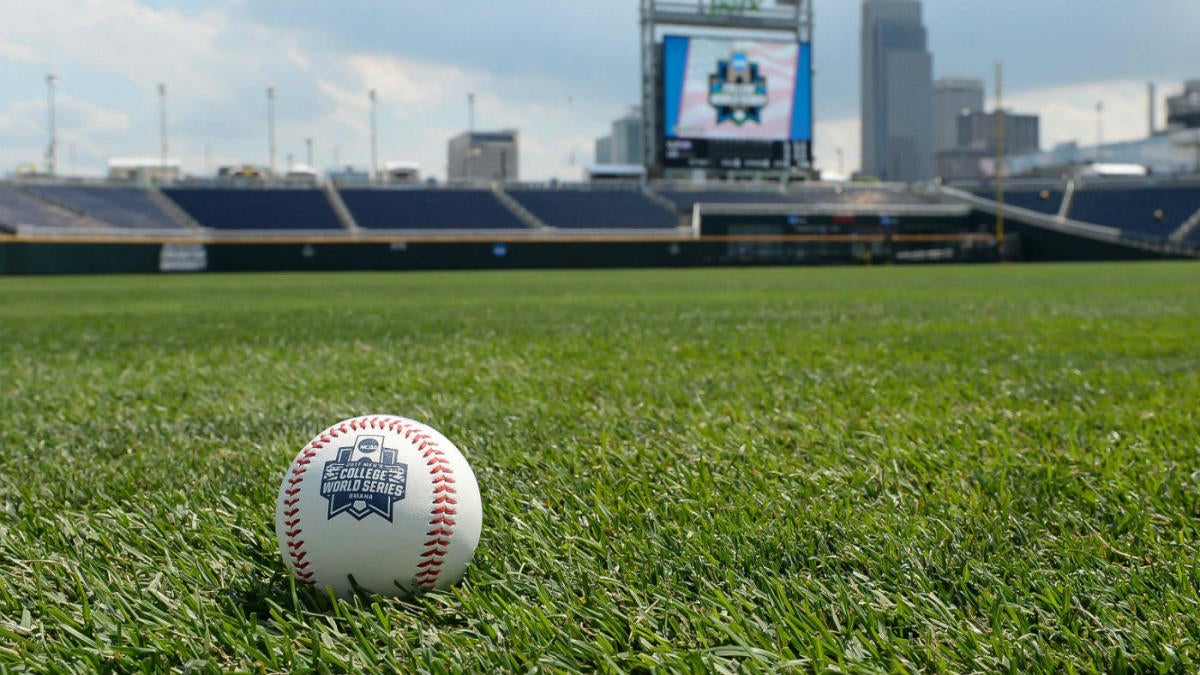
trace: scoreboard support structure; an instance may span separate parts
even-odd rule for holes
[[[809,73],[797,74],[811,80],[815,69],[810,58],[813,39],[813,0],[641,0],[641,61],[643,158],[649,177],[662,177],[664,168],[663,159],[662,80],[660,50],[665,29],[693,30],[699,38],[715,32],[775,40],[785,39],[809,46]],[[799,165],[811,170],[811,138],[807,144],[807,155]],[[793,144],[783,142],[791,154]]]

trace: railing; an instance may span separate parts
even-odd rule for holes
[[[1151,252],[1164,256],[1194,258],[1200,258],[1200,249],[1163,239],[1156,239],[1133,236],[1117,228],[1092,224],[1043,214],[1039,212],[1006,204],[1003,212],[1032,226]],[[941,189],[944,194],[960,200],[986,213],[995,214],[1000,206],[995,201],[982,198],[958,189],[944,186]]]

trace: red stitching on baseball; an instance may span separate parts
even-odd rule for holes
[[[315,572],[305,571],[312,561],[304,561],[308,554],[303,548],[305,541],[296,538],[304,531],[299,527],[301,518],[297,517],[299,510],[299,494],[301,490],[299,486],[304,480],[304,474],[308,471],[308,467],[321,449],[339,435],[339,430],[343,433],[347,433],[346,424],[342,423],[335,427],[331,427],[320,434],[304,448],[291,467],[291,477],[286,481],[290,488],[283,490],[287,498],[282,503],[289,508],[283,512],[284,517],[289,519],[284,522],[285,527],[289,528],[285,533],[287,547],[292,561],[292,573],[304,584],[311,586],[316,585],[312,578]]]
[[[425,549],[419,556],[425,560],[417,566],[420,570],[416,578],[420,586],[427,590],[435,587],[449,546],[455,520],[447,517],[458,513],[448,505],[456,504],[456,491],[454,487],[453,468],[442,450],[432,436],[415,427],[411,426],[404,420],[393,420],[388,427],[400,433],[421,452],[429,470],[435,496],[430,513],[432,517],[428,524],[433,528],[426,534],[433,538],[426,542]]]

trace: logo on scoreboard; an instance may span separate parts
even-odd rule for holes
[[[354,445],[338,449],[337,458],[325,464],[321,480],[320,494],[328,500],[328,520],[345,511],[359,521],[374,512],[391,523],[393,516],[393,505],[405,497],[407,473],[407,465],[397,461],[397,450],[383,447],[384,436],[364,435],[356,437]]]
[[[734,51],[729,59],[718,61],[716,73],[709,77],[709,103],[716,109],[718,125],[728,120],[740,126],[749,121],[760,123],[762,110],[768,103],[767,81],[760,73],[758,64],[750,61],[744,51]]]

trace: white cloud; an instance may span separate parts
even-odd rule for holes
[[[41,55],[35,50],[23,44],[6,39],[3,35],[0,35],[0,60],[5,60],[13,62],[32,64],[37,63],[42,60]]]
[[[1017,113],[1036,113],[1041,115],[1041,144],[1047,149],[1059,143],[1075,140],[1081,145],[1094,145],[1101,134],[1105,143],[1146,137],[1149,132],[1147,86],[1145,82],[1129,80],[1111,81],[1040,89],[1018,93],[1004,101],[1005,108]],[[1102,103],[1102,111],[1098,119],[1096,103]],[[1162,115],[1155,125],[1161,128],[1165,122]],[[1163,107],[1160,99],[1158,108],[1161,114]]]

